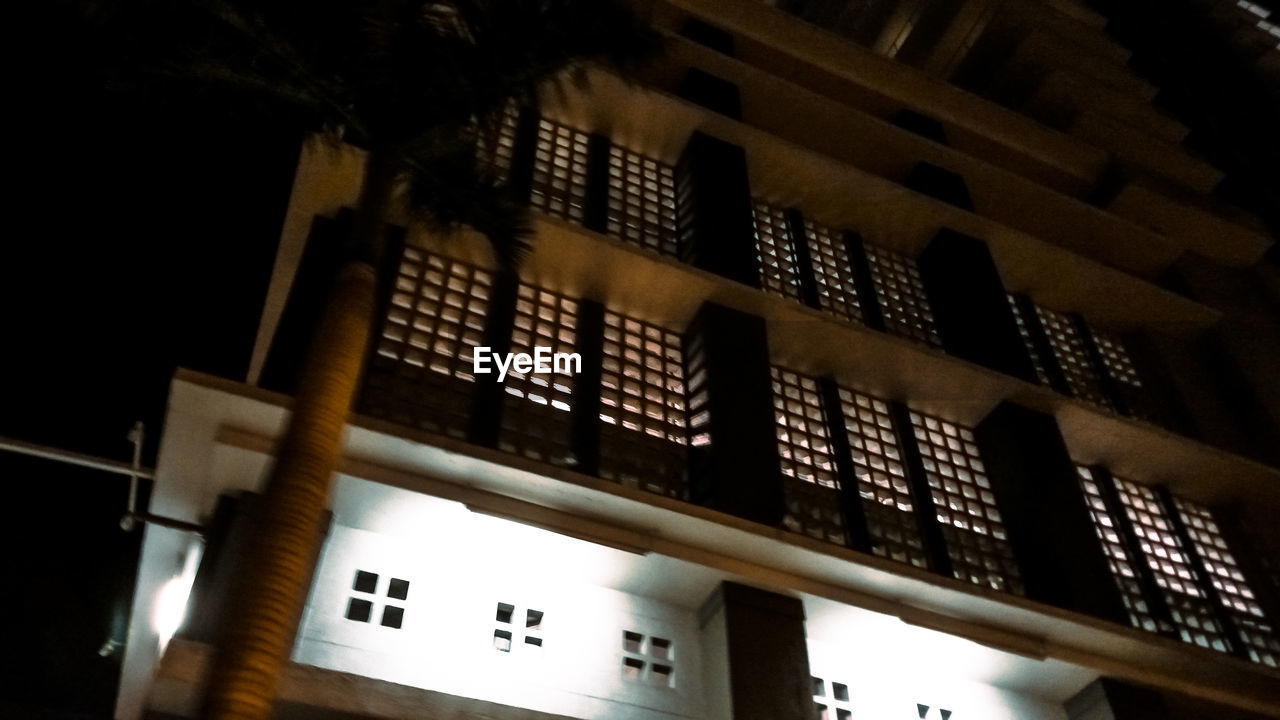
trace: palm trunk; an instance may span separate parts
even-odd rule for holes
[[[216,654],[205,699],[203,717],[220,720],[265,720],[270,717],[279,681],[286,667],[318,556],[332,479],[341,455],[344,428],[354,402],[372,332],[378,278],[375,269],[382,251],[382,234],[394,187],[395,171],[390,159],[380,153],[369,153],[355,227],[356,255],[341,268],[301,369],[294,407],[264,492],[262,512],[254,532],[253,554],[233,596],[237,612],[225,619],[223,636]]]

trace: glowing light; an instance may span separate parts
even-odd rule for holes
[[[153,626],[158,636],[160,648],[162,653],[173,636],[182,625],[186,618],[191,590],[201,555],[201,545],[194,543],[188,548],[180,574],[166,582],[157,594],[153,609]]]

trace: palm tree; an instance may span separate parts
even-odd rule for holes
[[[266,718],[291,647],[314,569],[331,482],[372,333],[385,226],[392,208],[400,202],[414,219],[437,231],[467,226],[486,234],[501,267],[513,269],[527,249],[528,225],[523,204],[491,177],[477,157],[477,143],[493,135],[507,106],[535,107],[547,85],[583,81],[589,64],[603,64],[627,77],[658,49],[657,35],[617,0],[352,0],[337,2],[196,0],[199,14],[163,1],[133,15],[164,31],[148,40],[162,44],[179,37],[190,52],[167,66],[174,76],[285,106],[335,141],[341,139],[364,148],[366,156],[352,239],[297,381],[295,405],[263,494],[263,520],[256,529],[255,555],[234,594],[240,606],[217,649],[203,712],[209,718]]]

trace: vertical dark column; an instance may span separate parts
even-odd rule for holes
[[[531,190],[536,151],[537,138],[540,116],[532,110],[527,108],[520,113],[517,123],[511,166],[508,172],[508,186],[516,197],[525,202],[529,200]]]
[[[677,201],[677,232],[682,260],[694,266],[759,289],[760,281],[754,247],[751,199],[745,150],[739,147],[696,131],[687,144],[675,169]]]
[[[886,331],[886,326],[879,298],[876,292],[870,263],[863,240],[857,232],[845,231],[842,235],[842,239],[855,281],[860,306],[867,326],[878,331]]]
[[[974,207],[964,179],[960,175],[927,162],[921,162],[913,166],[904,182],[905,186],[916,191],[968,211],[973,211]]]
[[[1100,388],[1114,409],[1119,413],[1125,415],[1132,415],[1133,411],[1119,383],[1113,376],[1106,364],[1091,328],[1082,316],[1077,313],[1071,313],[1069,317],[1078,334],[1081,338],[1090,363],[1099,380]]]
[[[944,348],[948,353],[1010,375],[1036,382],[1036,375],[1022,341],[995,264],[985,243],[978,239],[944,228],[939,232],[920,256],[918,264]]]
[[[1196,437],[1195,425],[1169,368],[1161,359],[1160,350],[1149,331],[1133,331],[1120,336],[1143,385],[1140,399],[1132,398],[1130,404],[1152,420],[1177,433],[1190,437]]]
[[[1014,298],[1035,351],[1048,378],[1050,387],[1064,395],[1071,395],[1071,390],[1033,301],[1026,294],[1016,294]]]
[[[1121,623],[1128,623],[1128,614],[1095,531],[1070,455],[1052,416],[1004,401],[975,428],[975,436],[1029,599]]]
[[[735,720],[811,720],[815,713],[804,623],[804,607],[799,599],[731,582],[723,582],[704,603],[699,613],[710,714]]]
[[[801,299],[807,306],[820,309],[819,296],[808,239],[808,235],[803,215],[798,209],[787,209],[785,213],[792,245],[792,251],[796,261],[796,270],[801,289]]]
[[[485,325],[483,343],[495,354],[506,354],[510,352],[519,282],[518,273],[507,270],[495,272]],[[503,399],[503,389],[496,372],[475,376],[475,387],[468,439],[472,443],[489,447],[496,447],[500,428]]]
[[[679,88],[678,96],[735,120],[742,120],[740,92],[738,86],[733,83],[697,68],[689,68]]]
[[[696,437],[705,436],[706,443],[691,442],[689,470],[690,495],[693,502],[770,526],[780,525],[786,512],[775,426],[772,383],[765,326],[762,318],[705,302],[684,334],[684,357],[690,408],[690,432]]]
[[[1215,620],[1223,630],[1232,654],[1243,659],[1249,660],[1247,648],[1241,637],[1240,629],[1234,618],[1226,608],[1214,586],[1213,579],[1202,556],[1198,550],[1178,508],[1174,497],[1166,486],[1155,486],[1155,490],[1163,508],[1170,521],[1171,527],[1183,548],[1195,576],[1195,584],[1205,593]]]
[[[607,232],[608,214],[609,162],[612,143],[608,137],[594,132],[589,136],[586,167],[586,182],[583,221],[584,227],[603,234]]]
[[[574,351],[581,357],[582,369],[574,378],[572,391],[573,403],[571,420],[572,428],[571,444],[573,456],[576,461],[575,469],[583,473],[594,475],[598,473],[600,452],[600,415],[602,384],[602,363],[605,307],[597,301],[584,300],[579,302]]]
[[[930,570],[945,577],[954,577],[954,568],[947,550],[946,541],[938,518],[920,450],[910,418],[910,410],[904,403],[890,402],[889,406],[893,426],[903,458],[916,518],[920,526],[922,541]]]
[[[842,507],[848,539],[853,549],[868,553],[872,552],[872,541],[857,482],[857,472],[852,459],[852,451],[845,422],[843,404],[839,395],[839,388],[835,380],[829,377],[823,377],[818,379],[823,412],[840,485]]]
[[[1149,611],[1157,624],[1160,634],[1178,640],[1180,635],[1163,591],[1160,587],[1145,557],[1140,538],[1126,511],[1109,469],[1102,466],[1092,466],[1090,470],[1102,496],[1107,512],[1115,521],[1122,544],[1134,570]]]
[[[1154,690],[1137,686],[1110,678],[1103,677],[1091,683],[1064,704],[1069,720],[1100,720],[1106,718],[1113,720],[1167,720],[1170,716],[1169,708],[1161,694]]]

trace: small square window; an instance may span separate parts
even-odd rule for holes
[[[651,672],[650,679],[653,684],[663,687],[671,687],[674,673],[672,666],[658,663],[654,663],[651,668]]]
[[[361,570],[357,570],[353,584],[353,590],[365,593],[372,593],[376,592],[378,576],[377,574]]]
[[[406,600],[409,588],[409,581],[397,578],[391,578],[387,594],[391,599]]]
[[[816,697],[825,697],[825,686],[824,681],[820,678],[812,677],[812,694]]]
[[[653,637],[650,644],[651,648],[650,653],[654,658],[662,660],[667,660],[671,659],[672,655],[671,651],[672,647],[671,641],[666,639]]]
[[[355,598],[350,598],[345,617],[350,620],[361,622],[369,622],[372,612],[372,603],[367,600]]]
[[[623,645],[626,652],[636,653],[640,653],[643,641],[643,635],[629,631],[624,631]]]
[[[639,681],[642,676],[645,665],[644,661],[632,658],[628,658],[624,657],[622,669],[623,679],[631,681]]]
[[[829,720],[829,710],[827,706],[823,704],[815,704],[815,716],[816,720]]]
[[[381,623],[383,626],[397,629],[401,628],[403,620],[404,612],[403,608],[392,606],[385,606],[383,613]]]
[[[542,611],[529,609],[526,613],[526,628],[535,630],[540,629],[543,619],[544,614]]]
[[[509,624],[511,623],[514,610],[514,605],[503,603],[498,603],[496,614],[496,618],[497,622]]]
[[[852,716],[851,711],[847,709],[837,709],[837,720],[851,720]]]
[[[493,647],[502,652],[510,652],[512,643],[512,635],[509,631],[501,630],[495,630],[493,637]]]
[[[540,638],[532,636],[526,636],[523,641],[528,645],[539,647],[542,647],[544,641]]]
[[[842,683],[834,682],[832,684],[834,698],[839,701],[849,701],[850,697],[849,695],[848,686]]]

